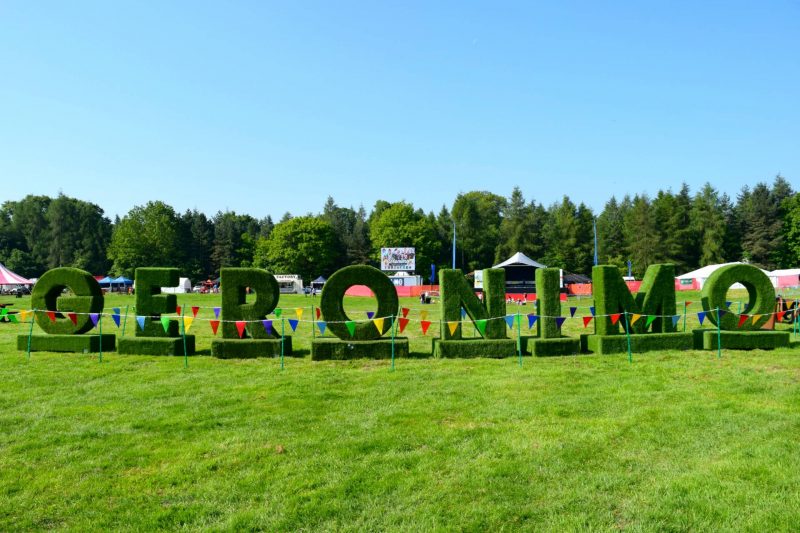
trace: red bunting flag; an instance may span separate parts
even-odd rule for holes
[[[619,320],[621,316],[622,315],[618,313],[616,314],[611,314],[610,316],[612,324],[612,325],[616,325]]]
[[[55,312],[53,311],[47,311],[47,314],[52,323],[56,321],[56,319]]]
[[[560,296],[560,301],[567,301],[567,294],[565,293],[561,293]]]
[[[741,327],[750,317],[750,316],[746,314],[741,314],[739,320],[738,327]]]
[[[420,322],[423,335],[425,335],[427,333],[429,326],[430,328],[431,323],[430,321],[426,321],[424,320]]]
[[[685,301],[684,303],[687,307],[691,305],[693,303],[690,301]]]
[[[782,322],[786,311],[780,311],[778,312],[777,313],[777,317],[776,317],[778,322]]]
[[[319,320],[321,317],[321,311],[319,307],[315,308],[316,315],[316,319]]]
[[[585,316],[584,315],[583,320],[584,327],[587,327],[588,325],[594,317],[590,316]]]
[[[401,310],[402,315],[404,318],[407,317],[407,316],[409,312],[409,308],[402,307]]]
[[[77,317],[76,313],[72,312],[70,312],[69,314],[68,312],[68,317],[73,324],[73,325],[77,325]]]
[[[398,319],[399,325],[399,331],[401,334],[404,330],[409,321],[409,319],[402,317]]]
[[[241,338],[243,337],[246,325],[246,321],[236,321],[236,327],[238,331],[240,339]]]
[[[197,306],[192,306],[191,309],[193,316],[195,319],[199,311],[199,307]]]
[[[210,320],[209,322],[212,329],[214,335],[218,334],[217,333],[220,322],[219,320]]]
[[[176,314],[180,315],[182,310],[181,306],[177,305],[179,306],[176,306]]]

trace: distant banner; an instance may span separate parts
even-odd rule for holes
[[[415,271],[415,248],[410,247],[404,248],[381,248],[381,270],[386,271]]]

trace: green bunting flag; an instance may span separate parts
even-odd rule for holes
[[[480,319],[475,321],[476,326],[482,336],[485,336],[485,333],[487,324],[487,320],[485,319]]]
[[[169,328],[169,325],[170,321],[169,317],[163,316],[162,316],[160,320],[162,324],[164,331],[167,332]]]
[[[274,311],[275,316],[279,318],[281,317],[282,313],[282,309],[280,308],[276,308]]]
[[[355,331],[356,325],[354,321],[346,321],[345,324],[347,329],[352,337],[354,335]]]
[[[646,321],[646,326],[644,327],[648,328],[657,317],[656,315],[648,315]]]

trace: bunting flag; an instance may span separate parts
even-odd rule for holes
[[[720,318],[722,317],[730,311],[719,309],[718,312]]]
[[[731,301],[726,301],[725,304],[727,308],[731,308],[730,307],[732,303]]]
[[[119,329],[120,326],[120,317],[121,319],[119,312],[116,312],[116,309],[118,308],[114,308],[115,312],[116,313],[112,314],[112,318]]]
[[[427,321],[428,317],[428,311],[426,310],[421,310],[420,313],[420,319],[423,321]]]
[[[750,316],[746,314],[743,314],[739,316],[738,327],[741,327],[750,317]]]
[[[192,325],[194,320],[194,317],[183,316],[183,322],[184,332],[188,332]]]
[[[537,316],[539,315],[532,314],[528,314],[527,317],[528,317],[529,329],[531,329],[539,317]]]
[[[480,319],[475,321],[475,324],[482,336],[485,336],[485,332],[487,323],[487,319]]]
[[[182,307],[179,305],[177,305],[176,308],[176,314],[180,315],[182,310]]]
[[[298,320],[301,320],[304,312],[304,308],[300,307],[299,307],[295,309],[296,316]]]
[[[319,307],[316,307],[315,310],[316,314],[316,318],[318,321],[321,317],[321,311]]]
[[[21,310],[19,313],[20,317],[23,322],[27,322],[27,318],[31,311],[25,310]]]
[[[144,331],[145,325],[145,318],[147,317],[141,316],[136,316],[136,320],[141,330]]]
[[[672,318],[673,327],[677,326],[678,323],[681,317],[680,315],[674,315]]]
[[[619,320],[621,316],[620,312],[615,314],[611,314],[610,317],[612,325],[616,325]]]
[[[94,326],[96,327],[98,323],[99,319],[99,314],[97,313],[90,313],[90,318]]]
[[[288,319],[289,324],[293,332],[297,330],[296,329],[299,323],[299,320],[295,319]]]
[[[691,305],[692,303],[692,302],[687,300],[687,301],[684,302],[684,305],[687,307]]]
[[[121,309],[118,307],[113,307],[112,309],[112,313],[118,315],[122,314],[121,313]]]
[[[346,327],[349,332],[351,337],[354,335],[356,325],[354,321],[346,321],[345,323]]]
[[[6,316],[8,312],[8,309],[4,307],[1,309],[0,310],[0,317]]]
[[[18,319],[16,314],[9,314],[8,317],[9,322],[14,323],[18,323]]]
[[[632,316],[630,323],[630,325],[634,325],[642,316],[641,314],[637,314],[633,313]]]
[[[646,328],[649,328],[650,326],[657,317],[656,315],[648,315],[646,321]]]
[[[372,311],[367,311],[366,314],[368,319],[372,319],[374,315],[374,312]]]
[[[594,306],[592,306],[588,309],[590,309],[590,312],[593,317],[595,316],[595,311],[596,311]]]
[[[209,323],[212,329],[214,335],[216,336],[220,322],[219,320],[210,320]]]
[[[235,323],[240,338],[243,338],[246,326],[246,321],[236,321]]]
[[[160,320],[161,320],[162,325],[165,332],[167,332],[169,328],[170,319],[166,316],[162,316]]]
[[[78,318],[76,313],[72,312],[69,312],[67,315],[69,319],[73,324],[77,326],[77,322]]]
[[[262,320],[262,324],[264,328],[264,329],[268,336],[272,336],[272,320],[265,319],[267,320]]]
[[[762,315],[759,314],[753,315],[752,319],[752,323],[755,325],[759,318],[760,319]]]
[[[567,294],[565,293],[561,293],[560,296],[560,301],[567,301]]]
[[[199,307],[197,306],[192,306],[191,309],[193,317],[195,319],[199,311]]]
[[[399,323],[399,332],[402,333],[409,322],[409,319],[408,319],[404,317],[401,317],[398,319]]]
[[[776,318],[778,322],[782,322],[786,311],[778,311],[777,314]],[[23,319],[24,321],[24,318]]]
[[[569,308],[570,312],[570,317],[574,317],[576,310],[577,312],[577,307],[571,307]]]
[[[465,317],[466,319],[467,312],[465,311],[467,310],[462,307],[461,309],[461,313],[462,321]]]
[[[423,320],[419,323],[421,324],[421,328],[423,335],[427,335],[426,334],[431,324],[431,322],[429,321]]]
[[[509,328],[513,329],[514,325],[513,324],[514,319],[514,315],[506,315],[505,317],[505,321],[507,324]]]
[[[56,321],[56,319],[55,312],[53,311],[47,311],[47,314],[52,323]]]
[[[698,318],[700,325],[702,325],[706,316],[706,312],[705,312],[702,311],[697,313]]]
[[[555,320],[557,327],[558,328],[560,329],[566,319],[566,317],[556,317]]]
[[[221,308],[219,307],[214,307],[213,310],[215,317],[215,318],[219,318]]]
[[[459,321],[448,321],[447,323],[451,336],[454,335],[454,334],[460,323]]]
[[[280,308],[276,308],[274,311],[275,316],[279,318],[281,317],[282,313],[282,309]]]
[[[592,316],[584,316],[583,319],[584,328],[586,328],[591,321],[594,317]]]
[[[317,321],[317,325],[322,335],[324,335],[326,327],[326,323],[323,321]]]
[[[406,318],[409,312],[409,308],[404,307],[400,309],[402,310],[401,311],[403,318]]]
[[[381,336],[383,334],[384,318],[375,318],[374,320],[373,318],[373,323],[376,327],[378,331],[378,332]]]

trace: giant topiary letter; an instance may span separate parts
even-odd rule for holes
[[[457,269],[444,269],[439,272],[442,320],[446,322],[460,322],[452,335],[448,328],[443,328],[443,340],[454,340],[462,338],[461,317],[462,306],[471,320],[486,320],[484,338],[491,339],[506,339],[506,324],[503,319],[506,313],[505,290],[505,271],[501,269],[487,269],[483,271],[484,297],[483,303],[478,299],[461,271]]]
[[[721,316],[720,329],[727,330],[754,330],[759,329],[770,319],[770,314],[774,312],[776,295],[770,279],[759,269],[749,264],[733,264],[719,268],[711,274],[704,284],[701,295],[703,308],[707,313],[707,318],[712,324],[717,325],[716,314],[713,310],[719,309],[724,311],[726,307],[726,295],[730,287],[736,283],[742,284],[748,292],[748,302],[742,314],[752,315],[763,315],[754,322],[746,319],[739,327],[739,316],[732,313],[725,313]]]
[[[398,312],[399,301],[396,289],[387,276],[379,270],[373,267],[365,265],[352,265],[341,269],[334,273],[324,284],[321,297],[320,309],[329,330],[342,340],[352,340],[359,341],[379,339],[382,335],[389,331]],[[346,290],[355,285],[365,285],[373,292],[378,302],[378,307],[375,317],[384,319],[380,334],[373,322],[366,322],[356,323],[353,335],[348,330],[345,323],[351,319],[344,312],[343,301]]]
[[[222,328],[222,337],[229,339],[240,339],[235,321],[248,321],[244,336],[258,339],[275,338],[276,334],[274,327],[270,336],[259,321],[263,319],[276,308],[280,295],[279,286],[274,276],[265,270],[256,268],[222,268],[220,272],[222,292],[222,302],[221,309],[223,321]],[[248,287],[256,294],[253,302],[248,304],[246,300],[246,291]]]
[[[179,270],[175,268],[137,268],[135,272],[136,294],[136,315],[145,317],[145,325],[143,329],[136,328],[135,335],[139,337],[176,337],[180,335],[178,322],[171,319],[166,332],[160,320],[162,314],[175,313],[177,308],[177,298],[175,294],[161,294],[161,287],[173,287],[179,284]]]
[[[48,271],[37,281],[32,292],[31,301],[32,307],[38,311],[75,312],[76,323],[62,315],[56,315],[56,321],[51,321],[47,314],[40,312],[36,312],[36,321],[43,331],[49,334],[82,334],[91,330],[94,326],[88,313],[102,313],[104,302],[102,291],[97,281],[87,272],[76,268],[60,267]],[[62,296],[63,291],[67,288],[73,292],[75,296]]]
[[[539,307],[538,311],[541,316],[539,320],[541,337],[543,339],[562,338],[560,329],[557,323],[556,318],[561,316],[561,307],[559,287],[560,273],[558,268],[538,268],[535,274],[536,282],[537,300],[539,303]]]

